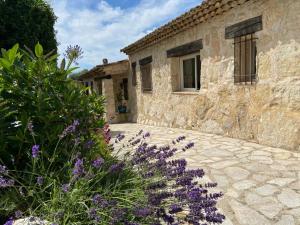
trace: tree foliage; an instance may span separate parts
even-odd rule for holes
[[[0,0],[0,48],[8,49],[12,47],[15,43],[19,43],[22,48],[25,45],[31,49],[34,49],[35,43],[40,42],[44,49],[46,53],[57,49],[57,42],[56,42],[54,26],[56,19],[56,17],[51,7],[43,0]]]

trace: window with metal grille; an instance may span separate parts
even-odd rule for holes
[[[251,84],[255,82],[257,77],[256,72],[257,74],[256,67],[256,56],[257,52],[256,47],[256,39],[253,34],[243,35],[245,36],[235,37],[234,40],[234,83],[239,84]]]
[[[152,71],[151,63],[147,63],[149,64],[141,65],[140,67],[141,75],[142,85],[142,89],[144,92],[151,91],[152,91],[152,78],[151,71],[152,73],[151,69]]]

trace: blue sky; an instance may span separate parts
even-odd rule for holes
[[[191,8],[201,3],[201,0],[48,0],[52,6],[58,19],[55,26],[57,33],[57,39],[59,43],[59,53],[62,54],[68,45],[80,45],[84,52],[83,58],[79,62],[79,67],[88,69],[101,63],[103,58],[107,58],[110,62],[127,58],[125,54],[120,53],[120,49],[137,40],[161,25],[185,12]]]

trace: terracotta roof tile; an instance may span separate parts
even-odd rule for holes
[[[175,35],[185,30],[205,21],[211,18],[221,14],[229,10],[250,0],[204,0],[201,5],[197,6],[166,24],[162,26],[150,33],[145,36],[139,40],[122,49],[121,51],[127,54],[131,54],[135,52],[155,44],[159,42]]]

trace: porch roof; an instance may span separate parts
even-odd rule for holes
[[[78,80],[82,80],[90,78],[104,78],[108,76],[113,76],[122,75],[127,73],[129,69],[129,61],[127,60],[123,60],[119,61],[106,64],[98,65],[93,68],[87,72],[78,77]]]
[[[137,41],[120,50],[128,55],[155,44],[161,41],[169,38],[181,32],[198,24],[206,21],[218,15],[220,15],[229,10],[235,7],[251,0],[204,0],[201,5],[197,6],[193,8],[187,12],[155,30]]]

